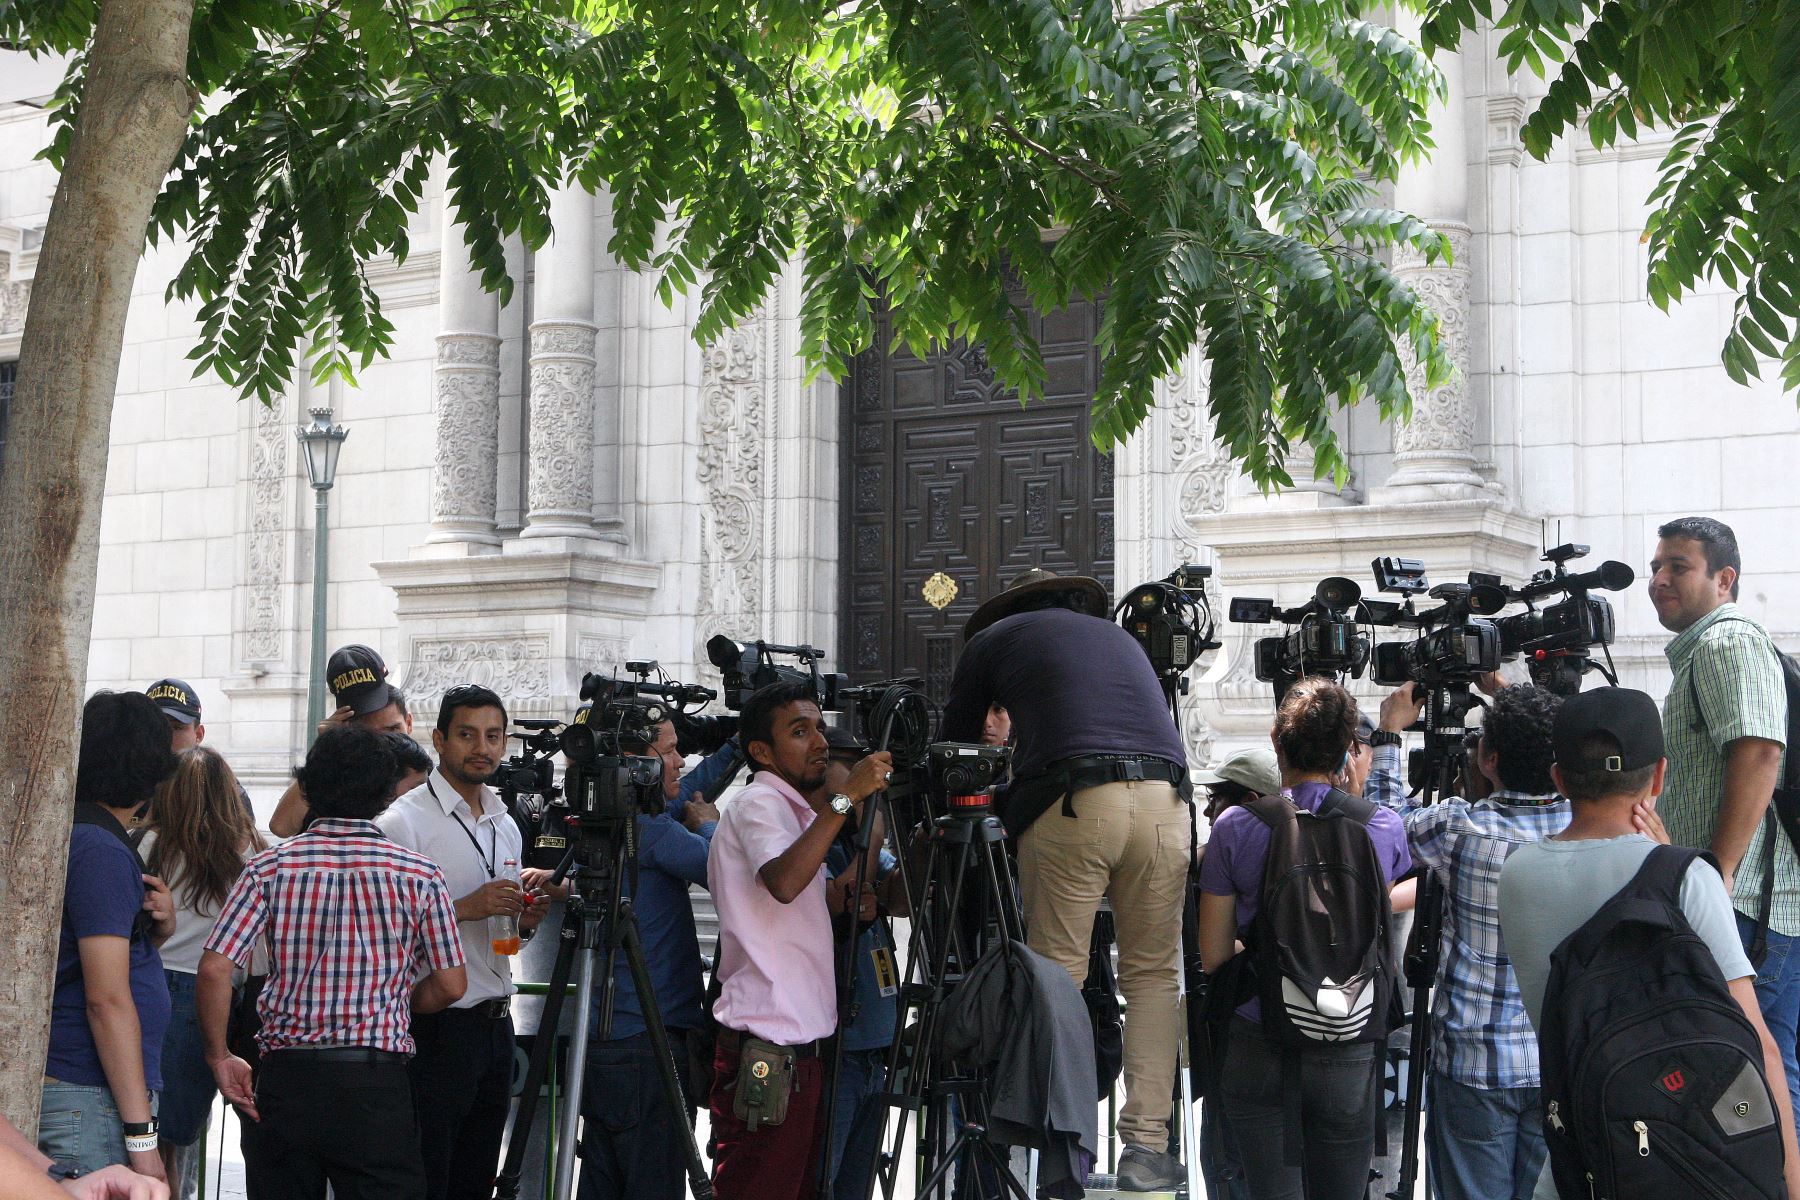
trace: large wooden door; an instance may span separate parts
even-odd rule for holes
[[[842,392],[841,629],[839,664],[859,683],[901,675],[922,675],[933,700],[944,701],[965,618],[1021,571],[1037,565],[1063,574],[1090,574],[1113,586],[1113,483],[1110,457],[1099,454],[1090,442],[1088,413],[1100,369],[1094,339],[1099,302],[1079,302],[1062,311],[1030,318],[1045,357],[1046,399],[1022,409],[1014,392],[999,386],[980,346],[962,345],[924,360],[902,351],[884,355],[875,348],[856,359]],[[940,611],[921,594],[926,581],[941,571],[956,585],[956,597]],[[888,345],[886,322],[878,317],[875,347]]]

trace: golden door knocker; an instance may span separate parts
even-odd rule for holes
[[[947,575],[940,571],[935,573],[925,580],[921,588],[921,596],[935,609],[941,611],[955,599],[959,591],[957,584]]]

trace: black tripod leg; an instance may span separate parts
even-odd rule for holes
[[[571,922],[571,911],[565,909],[563,926],[559,934],[559,944],[518,1107],[512,1119],[506,1155],[496,1181],[495,1194],[499,1200],[516,1200],[539,1097],[553,1056],[567,984],[579,942],[579,920]]]
[[[1416,931],[1415,952],[1418,961],[1408,963],[1413,976],[1413,1010],[1409,1044],[1408,1076],[1403,1111],[1402,1141],[1399,1172],[1394,1191],[1388,1194],[1395,1200],[1412,1200],[1419,1175],[1419,1140],[1422,1123],[1424,1090],[1430,1052],[1432,1019],[1430,993],[1436,972],[1437,954],[1436,938],[1440,921],[1442,901],[1441,885],[1434,874],[1427,872],[1421,876],[1415,912]]]
[[[621,900],[616,918],[622,926],[627,959],[663,1085],[664,1097],[674,1113],[680,1114],[686,1112],[687,1102],[675,1065],[667,1028],[655,1000],[653,986],[645,958],[635,912],[628,900]],[[709,1200],[714,1195],[708,1172],[703,1162],[691,1124],[681,1122],[682,1150],[687,1163],[690,1187],[695,1200]]]

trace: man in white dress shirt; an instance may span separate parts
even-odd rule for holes
[[[489,926],[491,916],[513,916],[527,930],[543,917],[543,908],[534,911],[516,879],[523,837],[496,792],[486,785],[505,753],[507,718],[501,697],[479,684],[450,688],[442,700],[433,742],[439,765],[426,782],[395,801],[376,822],[391,839],[436,861],[449,886],[467,961],[468,987],[461,1000],[443,1012],[414,1015],[411,1032],[416,1044],[412,1079],[430,1200],[486,1200],[491,1196],[509,1104],[514,1040],[508,1000],[514,992],[509,954],[497,953]]]

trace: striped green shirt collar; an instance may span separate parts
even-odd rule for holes
[[[1705,631],[1720,620],[1740,615],[1736,603],[1727,601],[1696,621],[1671,640],[1665,647],[1665,654],[1674,670],[1679,671],[1693,655]]]

